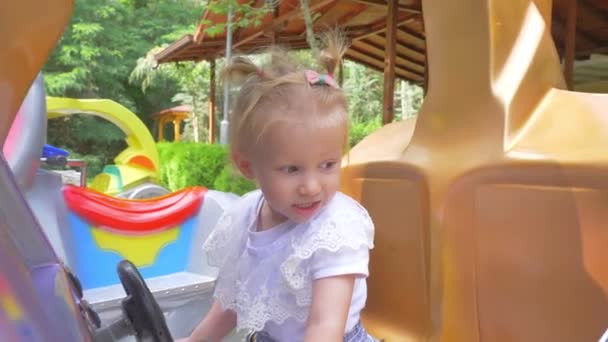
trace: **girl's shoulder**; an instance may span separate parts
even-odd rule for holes
[[[364,269],[359,273],[367,273],[368,251],[374,247],[374,225],[366,209],[352,198],[342,193],[338,192],[321,212],[307,224],[300,235],[292,241],[293,252],[289,256],[281,265],[281,271],[288,287],[293,290],[302,289],[302,293],[297,292],[297,296],[305,298],[309,295],[311,278],[303,276],[309,274],[315,277],[322,273],[332,272],[342,264],[350,265],[359,261]],[[335,268],[331,271],[319,268],[328,266]]]
[[[332,199],[328,205],[329,207],[338,208],[343,208],[347,210],[363,211],[367,212],[367,210],[357,201],[353,198],[343,193],[338,191]]]
[[[374,226],[373,222],[367,210],[358,202],[352,198],[340,192],[338,192],[321,212],[314,218],[310,221],[305,229],[299,237],[298,246],[302,246],[310,252],[319,248],[324,249],[336,250],[346,247],[356,249],[362,246],[373,249]]]
[[[351,197],[341,192],[337,192],[324,210],[319,215],[317,224],[324,221],[334,221],[340,223],[344,221],[347,222],[359,221],[359,223],[367,228],[373,229],[373,223],[369,214],[365,207],[364,207],[357,201]]]
[[[247,216],[254,215],[257,208],[263,196],[261,190],[257,189],[243,195],[236,200],[229,208],[227,208],[223,214],[224,217],[228,217],[235,218],[239,217],[246,218]]]
[[[260,200],[263,196],[263,195],[260,189],[256,189],[249,192],[243,195],[236,201],[237,205],[244,206],[251,206],[255,207]]]

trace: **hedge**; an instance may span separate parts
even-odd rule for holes
[[[182,142],[172,143],[164,142],[157,144],[160,158],[160,184],[172,191],[177,191],[190,186],[203,186],[215,190],[234,193],[241,195],[256,188],[255,183],[234,172],[228,156],[228,151],[224,146],[215,144],[207,144],[188,142]]]

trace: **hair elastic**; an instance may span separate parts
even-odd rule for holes
[[[305,70],[305,76],[308,82],[311,86],[320,85],[326,85],[335,88],[339,88],[335,80],[331,74],[320,74],[315,71],[311,70]]]

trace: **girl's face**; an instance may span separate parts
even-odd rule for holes
[[[256,180],[265,196],[266,204],[262,210],[262,229],[271,227],[288,219],[300,223],[307,221],[329,202],[339,189],[341,160],[343,153],[346,131],[345,127],[314,128],[291,122],[278,122],[271,126],[253,150],[249,159],[237,158],[237,164],[244,174]]]

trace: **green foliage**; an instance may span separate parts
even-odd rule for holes
[[[222,170],[215,180],[213,188],[219,191],[230,192],[242,195],[253,190],[257,188],[257,185],[252,181],[240,175],[234,168],[230,163],[227,163]]]
[[[81,98],[108,98],[120,103],[139,115],[144,123],[151,124],[149,115],[172,105],[171,98],[180,89],[174,78],[159,78],[145,95],[138,85],[129,84],[129,76],[138,59],[154,46],[171,42],[180,34],[193,31],[203,10],[199,0],[123,0],[117,1],[95,0],[76,0],[73,16],[64,34],[43,69],[47,94],[54,96]],[[48,136],[49,143],[66,147],[71,151],[86,155],[95,154],[106,164],[111,164],[113,159],[125,146],[123,133],[111,124],[97,118],[74,116],[66,120],[58,119],[49,121]]]
[[[92,155],[90,154],[84,155],[77,153],[70,153],[69,159],[73,159],[84,160],[87,165],[87,179],[90,180],[103,171],[104,166],[108,164],[106,160],[104,160],[102,156],[96,155]]]
[[[83,98],[111,98],[137,113],[146,112],[145,101],[140,101],[141,90],[129,84],[128,77],[137,60],[153,47],[173,40],[176,32],[192,32],[203,10],[199,0],[125,0],[117,1],[95,0],[76,0],[73,16],[63,36],[44,68],[45,80],[47,91],[50,95]],[[165,101],[170,102],[170,95],[165,95]]]
[[[351,122],[351,126],[349,132],[349,146],[351,148],[360,142],[365,137],[381,127],[382,127],[381,116],[377,116],[368,120],[355,120]]]
[[[240,3],[236,0],[224,0],[220,1],[210,1],[207,5],[207,10],[212,13],[226,16],[231,8],[233,16],[232,29],[250,27],[256,27],[260,25],[264,16],[272,10],[272,7],[265,2],[263,6],[259,7],[255,7],[253,2],[249,3]],[[226,29],[226,23],[214,23],[209,20],[201,20],[200,23],[207,26],[205,32],[212,37],[225,31]]]
[[[353,121],[358,122],[371,119],[382,115],[382,111],[383,77],[380,73],[350,61],[345,61],[344,66],[345,73],[344,78],[344,88],[348,95],[349,105],[349,112]]]
[[[100,118],[88,115],[72,115],[54,119],[48,121],[48,133],[47,140],[49,144],[63,148],[71,152],[71,156],[86,157],[90,164],[88,174],[91,178],[100,172],[104,165],[113,164],[113,160],[120,152],[126,148],[125,135],[120,129],[110,122]]]
[[[171,98],[172,102],[191,106],[193,111],[187,120],[182,138],[186,140],[200,141],[209,134],[207,125],[209,112],[208,110],[210,69],[208,62],[187,62],[156,65],[154,55],[163,49],[158,47],[148,52],[146,56],[139,59],[129,78],[130,83],[141,86],[141,91],[147,94],[163,92],[167,94],[165,85],[169,83],[173,84],[175,89]]]
[[[176,191],[191,186],[204,186],[215,190],[232,192],[242,194],[256,188],[254,184],[240,176],[230,173],[230,163],[226,148],[220,145],[200,144],[188,142],[181,142],[177,143],[157,143],[160,157],[160,183],[172,191]]]

